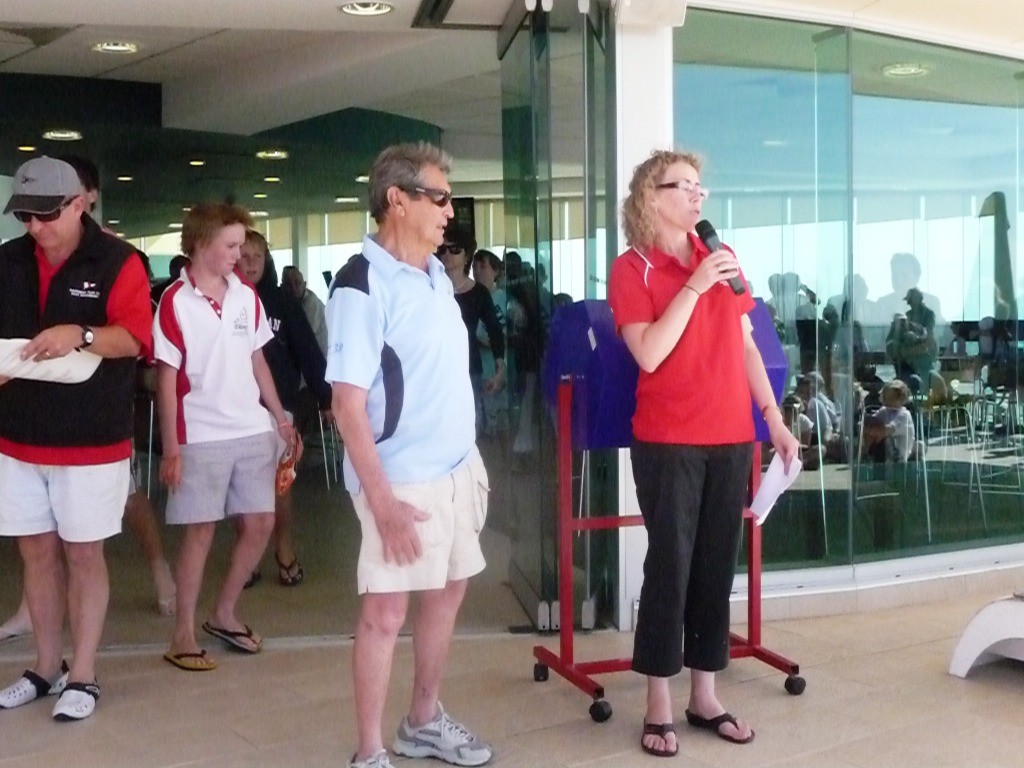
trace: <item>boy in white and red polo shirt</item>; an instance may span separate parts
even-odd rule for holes
[[[296,437],[281,405],[261,349],[273,336],[254,287],[233,272],[251,219],[244,209],[224,203],[194,205],[183,223],[182,248],[192,261],[162,296],[154,324],[154,355],[158,362],[157,393],[163,450],[159,478],[171,488],[166,514],[168,524],[186,525],[177,567],[177,620],[171,646],[163,658],[179,668],[191,671],[213,670],[217,664],[199,647],[195,634],[195,611],[216,521],[238,515],[239,535],[210,620],[203,623],[203,630],[244,652],[257,653],[263,640],[236,616],[236,605],[246,580],[262,556],[274,525],[274,480],[278,454],[277,435],[293,446]]]

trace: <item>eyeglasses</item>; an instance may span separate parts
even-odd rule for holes
[[[76,198],[74,197],[64,202],[57,210],[45,214],[23,211],[17,211],[13,212],[14,217],[21,223],[26,224],[33,218],[40,223],[49,223],[54,221],[60,217],[63,212],[71,203]]]
[[[438,188],[415,186],[404,190],[409,194],[416,194],[425,195],[436,206],[442,208],[448,205],[452,199],[452,195],[450,191]]]
[[[679,180],[677,181],[660,183],[656,185],[656,189],[661,189],[674,188],[685,192],[691,195],[695,194],[703,200],[707,199],[710,193],[708,189],[704,187],[699,183],[694,183],[687,180]]]
[[[437,251],[437,256],[443,256],[447,254],[455,254],[462,253],[464,249],[457,244],[445,243],[440,246]]]

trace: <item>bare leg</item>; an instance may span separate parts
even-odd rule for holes
[[[292,493],[290,489],[283,495],[276,497],[274,531],[275,555],[280,577],[295,578],[300,570],[294,546],[293,531],[293,506]]]
[[[670,678],[647,676],[647,708],[645,716],[645,723],[656,724],[673,723],[671,694],[669,684]],[[652,749],[673,752],[677,747],[678,742],[675,733],[668,733],[663,737],[656,734],[647,734],[642,737],[643,744]]]
[[[170,648],[171,653],[196,653],[200,650],[195,634],[195,614],[202,583],[207,556],[214,536],[214,522],[186,525],[180,549],[175,577],[177,586],[176,613],[177,618]]]
[[[218,596],[215,609],[212,615],[212,623],[221,628],[233,631],[244,631],[244,624],[237,616],[236,612],[238,600],[243,590],[243,586],[262,557],[272,532],[274,523],[274,516],[272,512],[238,515],[239,520],[237,524],[238,536],[235,542],[228,571]],[[258,647],[260,639],[257,635],[254,639]]]
[[[68,567],[68,583],[67,600],[74,650],[74,656],[70,666],[69,681],[80,682],[92,682],[96,680],[95,661],[102,634],[109,597],[109,579],[104,554],[104,540],[93,542],[64,542],[64,550]]]
[[[23,591],[20,603],[17,611],[0,626],[0,642],[17,638],[32,633],[32,623],[29,611],[27,599]]]
[[[398,634],[404,622],[408,605],[408,593],[391,593],[377,594],[363,594],[359,619],[357,623],[353,653],[353,672],[358,738],[357,760],[365,759],[383,750],[382,731],[382,720],[388,688],[394,651]]]
[[[726,712],[725,708],[718,700],[715,693],[715,673],[691,669],[691,688],[688,709],[703,718],[710,719],[718,716]],[[724,722],[719,728],[719,732],[737,739],[746,739],[751,735],[752,731],[748,723],[741,719],[737,719],[737,726]]]
[[[449,582],[443,589],[420,592],[413,637],[415,664],[415,675],[409,714],[410,725],[417,727],[434,720],[438,713],[438,698],[458,611],[466,591],[467,581],[463,580]]]
[[[155,513],[148,497],[139,490],[127,497],[124,519],[141,546],[144,555],[150,567],[157,596],[157,606],[160,613],[166,615],[174,615],[176,589],[172,573],[164,554]]]
[[[60,540],[55,531],[43,534],[18,538],[18,544],[24,564],[24,595],[27,601],[32,625],[35,629],[37,657],[34,672],[47,679],[53,679],[61,665],[62,649],[61,638],[66,602]]]

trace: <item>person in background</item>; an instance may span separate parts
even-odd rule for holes
[[[657,150],[635,169],[623,209],[623,226],[630,248],[612,263],[608,297],[620,334],[640,367],[631,458],[639,504],[649,541],[636,628],[632,668],[647,677],[647,701],[640,747],[648,754],[668,757],[678,752],[669,681],[685,666],[691,669],[686,721],[733,743],[747,743],[755,737],[750,725],[728,713],[715,693],[715,675],[729,660],[729,603],[751,463],[754,434],[751,399],[765,416],[773,445],[787,468],[799,451],[799,442],[789,430],[775,401],[761,356],[753,340],[749,311],[755,306],[748,290],[737,297],[726,282],[742,276],[735,255],[726,247],[710,253],[695,232],[707,192],[700,180],[701,160],[693,154]]]
[[[165,661],[185,671],[210,671],[217,666],[195,639],[195,614],[216,522],[230,516],[240,520],[228,567],[210,619],[202,624],[202,630],[244,653],[258,653],[263,639],[239,618],[236,609],[245,582],[262,556],[274,526],[275,477],[278,461],[278,437],[298,451],[294,430],[279,400],[262,348],[274,337],[255,287],[242,281],[234,271],[251,218],[245,209],[226,203],[195,204],[183,219],[182,249],[192,260],[177,281],[163,293],[154,324],[154,356],[157,361],[157,396],[163,449],[158,477],[170,490],[166,511],[167,523],[185,526],[176,569],[177,620]]]
[[[325,314],[325,305],[308,287],[302,272],[296,266],[287,266],[283,269],[281,278],[283,287],[299,302],[314,333],[323,355],[327,353],[327,330]]]
[[[170,259],[168,266],[168,277],[154,282],[151,288],[151,299],[155,307],[158,304],[163,292],[181,276],[182,270],[186,267],[189,262],[188,257],[183,254],[178,254]]]
[[[370,170],[369,187],[370,212],[378,226],[377,234],[364,237],[362,253],[340,270],[331,287],[328,303],[329,349],[326,378],[333,386],[333,412],[345,445],[344,474],[363,533],[356,576],[361,600],[352,655],[358,745],[349,768],[391,768],[389,756],[383,745],[382,724],[397,636],[405,620],[411,591],[417,594],[418,606],[413,633],[414,676],[410,706],[391,748],[406,757],[434,757],[456,765],[477,766],[490,761],[494,750],[446,712],[438,698],[456,620],[470,578],[486,566],[479,542],[487,511],[488,477],[476,445],[467,335],[451,283],[434,253],[444,241],[445,226],[454,216],[447,177],[451,158],[433,145],[422,143],[392,146],[380,153]]]
[[[52,713],[56,721],[80,720],[93,714],[100,692],[96,677],[96,658],[109,598],[109,582],[103,541],[119,532],[129,489],[136,357],[149,352],[151,317],[146,271],[132,246],[103,230],[88,214],[89,205],[74,167],[65,162],[41,155],[23,164],[14,175],[13,193],[3,213],[13,213],[25,226],[27,234],[0,246],[0,338],[29,338],[22,350],[21,359],[39,362],[63,357],[85,347],[101,358],[97,372],[81,383],[67,384],[0,376],[0,535],[16,537],[24,565],[24,592],[35,633],[36,661],[16,683],[0,691],[0,709],[18,707],[48,695],[59,695]],[[62,628],[66,608],[70,617],[74,654],[70,668],[62,662]]]
[[[278,285],[276,270],[266,239],[259,233],[251,229],[246,232],[239,262],[242,275],[255,286],[274,337],[262,349],[282,405],[289,417],[293,417],[298,403],[300,378],[313,382],[311,389],[316,395],[322,409],[329,410],[331,401],[331,389],[325,380],[325,360],[311,328],[298,302]],[[291,487],[276,496],[273,540],[279,583],[284,586],[297,586],[304,580],[304,571],[296,555],[292,530],[293,509]],[[282,444],[278,447],[282,451],[287,447]]]
[[[498,391],[505,385],[505,345],[504,334],[488,289],[468,276],[476,244],[472,237],[463,234],[455,227],[449,226],[445,234],[445,242],[438,248],[437,255],[444,265],[446,273],[452,282],[469,341],[469,370],[474,394],[477,437],[482,436],[484,429],[484,396]],[[493,375],[484,382],[483,376],[483,365],[480,345],[477,340],[477,329],[481,324],[485,327],[495,367]]]
[[[495,314],[502,329],[506,328],[506,308],[507,300],[504,288],[501,287],[503,266],[501,260],[490,250],[482,249],[477,251],[473,258],[473,271],[474,279],[488,290],[495,308]],[[493,392],[484,392],[483,400],[484,408],[484,434],[493,437],[508,430],[508,368],[507,362],[503,369],[505,375],[501,386],[496,388]],[[486,381],[496,375],[497,367],[495,356],[487,330],[481,321],[477,329],[476,338],[480,347],[482,363],[482,375]]]

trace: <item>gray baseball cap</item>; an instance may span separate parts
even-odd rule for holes
[[[27,161],[18,168],[14,176],[13,193],[2,213],[23,212],[38,214],[48,214],[59,210],[64,202],[82,193],[82,185],[74,168],[66,162],[45,156],[41,156]]]

